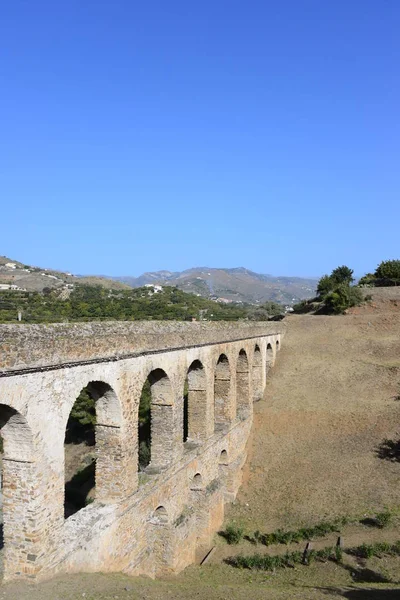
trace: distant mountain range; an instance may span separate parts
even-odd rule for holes
[[[186,292],[190,292],[209,299],[219,299],[224,301],[245,302],[256,304],[271,301],[290,305],[313,296],[317,285],[318,278],[282,277],[277,277],[265,274],[259,274],[242,267],[234,268],[220,268],[198,267],[179,272],[161,271],[145,273],[138,277],[124,276],[114,278],[133,287],[140,287],[149,284],[175,286]]]
[[[209,299],[225,302],[237,302],[259,304],[268,301],[273,301],[286,305],[290,305],[313,296],[317,285],[317,278],[277,277],[256,273],[242,267],[236,268],[221,268],[199,267],[179,272],[161,271],[145,273],[138,277],[126,276],[117,277],[103,276],[77,276],[70,273],[33,266],[2,256],[0,260],[0,289],[15,289],[41,292],[45,289],[70,289],[77,283],[85,283],[91,285],[100,285],[107,288],[127,289],[148,285],[175,286],[184,291]]]

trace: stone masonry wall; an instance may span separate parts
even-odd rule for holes
[[[284,323],[268,322],[196,322],[192,323],[168,321],[138,321],[136,322],[98,322],[74,324],[24,325],[0,325],[0,372],[15,369],[32,368],[106,358],[114,358],[136,353],[219,342],[252,337],[269,333],[284,333],[285,327]]]
[[[3,348],[3,365],[12,369],[36,365],[31,371],[7,371],[0,374],[0,423],[4,440],[4,579],[26,578],[41,579],[60,573],[83,571],[117,571],[155,576],[178,572],[205,554],[210,547],[213,535],[223,521],[225,503],[234,499],[241,483],[242,468],[246,457],[246,445],[252,422],[252,402],[265,387],[268,368],[273,365],[282,340],[282,324],[271,323],[234,327],[224,324],[144,324],[132,326],[119,323],[105,328],[109,335],[96,338],[97,325],[72,326],[72,335],[68,337],[69,326],[37,327],[7,327],[0,335],[10,340],[10,359]],[[65,520],[64,515],[64,436],[69,413],[81,389],[90,385],[96,398],[96,496],[94,502]],[[141,391],[148,376],[152,384],[152,460],[140,485],[138,474],[138,410]],[[189,374],[189,436],[186,443],[183,438],[184,384]],[[22,357],[18,357],[17,344],[22,343]],[[47,354],[45,340],[46,331],[49,335]],[[160,344],[157,348],[157,328],[160,332]],[[167,338],[175,344],[166,349]],[[45,358],[34,346],[35,339]],[[57,344],[65,333],[65,344]],[[78,364],[79,356],[87,361]]]

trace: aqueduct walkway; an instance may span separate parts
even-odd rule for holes
[[[190,323],[145,322],[127,323],[0,326],[0,423],[4,444],[3,466],[4,530],[4,579],[45,577],[60,572],[91,571],[124,571],[131,574],[157,575],[181,570],[208,549],[213,535],[222,522],[225,502],[234,498],[240,485],[242,467],[246,457],[245,448],[252,421],[252,403],[262,396],[269,368],[273,365],[283,332],[281,323]],[[64,438],[69,413],[80,391],[88,385],[96,401],[96,501],[64,520]],[[148,378],[151,385],[151,462],[145,484],[138,485],[138,406],[143,383]],[[187,442],[183,439],[184,383],[188,379],[188,405]]]

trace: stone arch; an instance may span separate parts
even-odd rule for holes
[[[184,442],[189,441],[200,442],[206,440],[207,428],[207,379],[205,370],[202,363],[198,360],[194,360],[189,367],[187,375],[187,394],[184,394]]]
[[[262,387],[262,379],[263,375],[262,370],[262,356],[260,348],[257,344],[254,349],[253,360],[253,364],[252,373],[254,401],[257,401],[261,399],[263,390]]]
[[[250,390],[249,386],[250,382],[249,364],[247,355],[244,349],[241,349],[238,356],[236,371],[236,409],[238,417],[244,417],[248,415],[250,406]]]
[[[196,473],[193,478],[191,482],[190,489],[194,491],[202,490],[203,488],[203,484],[202,477],[200,473]]]
[[[169,520],[168,513],[165,507],[161,505],[156,508],[156,509],[153,514],[152,521],[155,524],[163,525],[168,524]]]
[[[225,425],[231,421],[231,377],[229,361],[225,354],[221,354],[218,359],[214,376],[214,425],[215,431],[223,429]]]
[[[65,443],[66,475],[64,505],[66,517],[76,513],[94,498],[102,502],[112,502],[120,498],[122,493],[122,479],[118,471],[122,469],[121,461],[122,411],[118,397],[112,387],[107,382],[95,380],[88,383],[81,391],[71,410],[66,427]],[[82,443],[86,447],[80,464],[71,463],[67,456],[72,454],[70,444]],[[78,411],[74,411],[75,406],[79,410],[81,406],[85,407],[87,425],[82,424],[78,416]]]
[[[268,342],[266,348],[266,375],[268,375],[270,368],[273,366],[274,362],[274,351],[272,347],[272,344]]]
[[[0,404],[0,425],[1,435],[3,439],[3,460],[10,460],[22,462],[33,462],[34,458],[34,453],[33,438],[31,430],[24,416],[14,409],[5,404]]]
[[[219,465],[227,465],[228,463],[228,454],[226,450],[227,449],[223,449],[220,454],[219,457]]]
[[[40,568],[41,559],[37,559],[39,554],[43,552],[46,542],[46,529],[48,521],[47,507],[43,497],[44,493],[43,483],[36,467],[37,454],[35,450],[32,431],[25,417],[15,409],[6,404],[0,404],[0,426],[3,443],[3,490],[3,530],[0,543],[4,545],[3,558],[4,578],[11,578],[14,573],[17,577],[23,572],[33,577]]]
[[[146,470],[149,473],[157,471],[162,468],[166,467],[170,462],[173,454],[173,446],[176,442],[174,434],[174,398],[172,386],[169,378],[165,371],[157,367],[149,373],[147,380],[150,386],[150,433],[150,463]]]

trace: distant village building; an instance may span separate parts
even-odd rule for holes
[[[163,288],[163,286],[152,284],[145,284],[144,288],[145,287],[148,288],[152,288],[155,294],[156,293],[162,292]]]
[[[21,288],[18,286],[14,284],[0,284],[0,290],[12,290],[17,291],[15,290],[22,291],[26,291],[26,289],[25,288]]]

